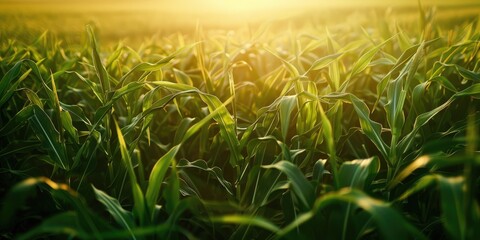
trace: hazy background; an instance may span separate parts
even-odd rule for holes
[[[365,0],[361,1],[353,0],[205,0],[66,0],[0,0],[0,41],[13,38],[20,39],[33,39],[44,31],[48,31],[64,38],[70,42],[82,42],[85,34],[85,25],[89,24],[95,26],[103,38],[115,41],[122,39],[141,39],[156,34],[177,32],[190,33],[194,32],[197,26],[207,29],[234,29],[246,26],[255,26],[267,22],[275,23],[280,27],[288,23],[312,22],[323,23],[344,21],[356,12],[375,11],[380,17],[388,9],[394,9],[394,14],[413,15],[418,14],[418,0]],[[456,15],[480,15],[480,0],[422,0],[422,5],[426,8],[436,6],[442,14]]]

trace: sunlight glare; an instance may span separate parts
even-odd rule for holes
[[[171,7],[177,8],[173,11],[188,15],[198,20],[202,23],[208,21],[220,24],[228,22],[236,22],[263,21],[275,18],[287,18],[305,11],[307,4],[312,2],[312,0],[204,0],[200,1],[190,0],[179,0],[176,5]],[[316,3],[320,2],[324,2],[324,0],[317,0]]]

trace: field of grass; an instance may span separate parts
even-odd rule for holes
[[[185,0],[181,6],[147,1],[136,4],[126,0],[116,5],[106,4],[25,0],[27,1],[0,1],[0,238],[5,239],[429,239],[480,239],[480,49],[480,5],[475,1],[424,1],[422,5],[370,1],[364,6],[345,0],[338,6],[312,5],[313,1],[303,0],[303,8],[287,2],[272,12],[266,2],[255,10],[243,4],[232,10],[219,3],[211,8]]]

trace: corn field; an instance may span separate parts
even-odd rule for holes
[[[400,9],[355,13],[368,21],[297,21],[290,24],[268,23],[231,30],[196,27],[191,33],[175,32],[144,39],[132,45],[121,41],[102,39],[100,27],[87,23],[78,44],[66,44],[61,34],[25,32],[30,37],[11,37],[4,28],[0,41],[0,238],[11,239],[404,239],[480,239],[480,129],[480,8],[466,15],[441,14],[444,9],[420,5],[402,18]]]

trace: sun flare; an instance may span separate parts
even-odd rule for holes
[[[205,0],[201,1],[189,0],[179,0],[174,3],[170,3],[163,1],[156,1],[150,0],[151,10],[161,12],[167,9],[169,12],[176,13],[180,16],[186,16],[190,19],[201,24],[213,22],[220,25],[225,24],[266,21],[272,19],[285,18],[305,12],[308,6],[326,2],[323,0],[318,1],[306,0]]]
[[[302,1],[284,0],[206,0],[204,2],[205,6],[213,10],[220,11],[228,10],[229,11],[236,11],[240,12],[245,11],[272,11],[282,7],[291,6]]]

